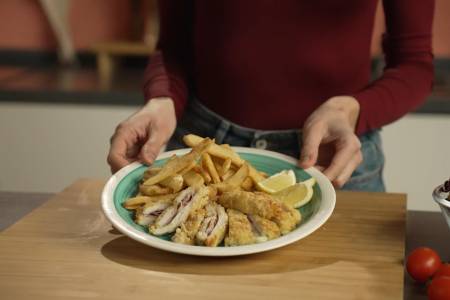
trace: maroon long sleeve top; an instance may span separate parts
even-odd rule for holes
[[[177,116],[181,116],[188,100],[188,94],[193,93],[205,105],[213,111],[242,126],[267,130],[301,128],[308,116],[322,103],[333,96],[348,95],[355,97],[360,104],[360,114],[356,131],[360,134],[392,122],[421,104],[431,89],[433,76],[431,41],[431,31],[435,0],[383,0],[386,23],[386,32],[382,41],[386,64],[382,77],[370,83],[371,55],[370,50],[377,0],[252,0],[162,0],[159,4],[161,28],[157,50],[152,56],[145,74],[144,92],[146,99],[167,96],[174,100]]]

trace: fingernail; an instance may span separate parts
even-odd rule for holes
[[[310,159],[310,155],[308,154],[303,154],[301,157],[301,162],[304,162],[302,163],[309,161]]]
[[[144,154],[144,158],[151,163],[152,162],[154,161],[154,153],[150,150],[148,146],[144,146],[143,150],[142,148]]]

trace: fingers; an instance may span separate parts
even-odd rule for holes
[[[112,174],[116,172],[130,163],[127,159],[127,144],[124,136],[119,134],[120,135],[114,135],[111,139],[111,145],[109,153],[107,159],[107,161],[110,166]]]
[[[337,141],[336,148],[336,152],[331,162],[331,163],[323,173],[337,186],[340,187],[345,183],[362,160],[362,155],[360,151],[361,145],[358,138],[354,134],[350,134]]]
[[[320,122],[316,122],[309,125],[305,126],[303,133],[303,141],[299,163],[298,163],[300,167],[305,169],[310,167],[316,164],[318,156],[319,147],[325,135],[326,131],[325,124]]]
[[[334,185],[339,188],[343,186],[350,178],[355,169],[359,166],[363,159],[362,153],[359,151],[346,166],[333,182]]]
[[[321,172],[323,172],[325,169],[325,167],[319,165],[315,165],[314,168],[315,168]]]
[[[158,155],[160,151],[164,144],[166,144],[171,134],[168,134],[160,127],[153,123],[149,131],[149,137],[143,146],[140,153],[140,157],[143,163],[152,164]]]

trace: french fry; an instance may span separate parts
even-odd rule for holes
[[[210,175],[204,168],[200,168],[200,175],[203,177],[206,184],[210,183],[212,180],[212,179]]]
[[[127,209],[135,209],[145,204],[150,201],[151,201],[151,197],[145,196],[135,196],[137,197],[130,198],[123,203],[123,207]]]
[[[169,194],[172,192],[171,188],[166,187],[162,187],[158,185],[150,185],[152,186],[145,185],[141,185],[139,188],[139,190],[143,195],[148,196],[152,196]]]
[[[233,150],[229,144],[221,144],[220,146],[228,150],[234,151]]]
[[[253,185],[253,181],[250,177],[246,177],[242,183],[241,186],[242,189],[246,191],[252,191]]]
[[[218,183],[221,182],[219,175],[210,156],[207,152],[206,152],[202,154],[202,167],[208,172],[212,179],[214,183]]]
[[[245,162],[230,146],[226,144],[220,145],[213,143],[208,149],[207,151],[210,155],[221,158],[225,160],[229,158],[233,164],[239,167],[243,165]],[[189,146],[191,147],[195,146],[199,144],[204,140],[203,138],[193,134],[188,134],[183,137],[183,141]],[[249,176],[251,177],[255,184],[265,179],[254,167],[249,164]]]
[[[156,184],[165,179],[174,175],[185,168],[191,165],[193,161],[197,161],[201,156],[213,143],[212,139],[206,138],[199,143],[194,146],[190,152],[182,156],[174,158],[173,160],[169,160],[156,175],[149,178],[142,184],[149,186]]]
[[[192,171],[200,175],[204,179],[204,183],[206,184],[210,183],[212,179],[208,172],[203,169],[202,166],[198,165],[196,165],[193,169],[192,167]]]
[[[249,169],[250,169],[248,164],[246,163],[242,165],[236,173],[225,181],[228,184],[237,187],[241,186],[241,185],[246,178],[246,177],[250,175]]]
[[[187,186],[202,186],[204,183],[204,178],[199,174],[192,170],[186,172],[183,176],[184,181]]]
[[[181,175],[183,175],[193,169],[193,168],[197,166],[197,162],[195,160],[191,162],[186,168],[182,169],[179,173]]]
[[[263,178],[267,178],[270,176],[266,173],[261,171],[259,171],[259,173]]]
[[[221,176],[223,177],[221,177],[223,181],[225,181],[229,178],[234,175],[236,171],[232,169],[229,169],[226,173]]]
[[[146,180],[151,177],[155,175],[160,171],[161,171],[162,168],[158,167],[153,167],[149,168],[145,171],[143,175],[143,179]]]
[[[214,143],[208,148],[207,152],[211,155],[225,160],[229,157],[232,161],[232,163],[240,167],[244,162],[245,161],[241,159],[238,154],[234,152],[231,148],[222,147]],[[187,146],[193,147],[197,145],[203,141],[204,140],[203,138],[193,134],[188,134],[183,137],[183,140]]]
[[[253,181],[256,184],[261,181],[265,179],[254,167],[249,164],[249,176]]]
[[[212,159],[212,161],[214,165],[215,169],[216,169],[219,176],[220,177],[223,175],[222,164],[218,161],[217,157],[216,159]]]
[[[232,159],[229,158],[225,159],[222,165],[222,175],[227,173],[231,166],[231,160]]]
[[[166,187],[171,189],[173,193],[179,192],[182,189],[183,185],[183,180],[184,182],[182,175],[178,175],[180,174],[174,176],[166,178],[159,183],[161,186]]]
[[[151,202],[164,201],[169,201],[174,200],[179,193],[175,193],[171,194],[162,195],[154,196],[138,196],[131,198],[124,202],[123,205],[126,209],[136,209]]]
[[[240,187],[249,174],[249,168],[247,163],[244,163],[239,169],[239,170],[226,180],[222,182],[212,185],[220,191],[223,192],[229,191]]]

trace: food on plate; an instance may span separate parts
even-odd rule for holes
[[[196,172],[192,170],[189,170],[189,171],[182,176],[182,177],[184,181],[187,186],[191,186],[195,187],[196,186],[198,187],[203,186],[204,182],[205,184],[204,178],[203,176]]]
[[[252,244],[256,242],[256,238],[253,232],[252,226],[246,214],[243,213],[238,210],[231,209],[227,209],[227,212],[229,220],[229,225],[228,234],[225,240],[225,246],[238,246],[243,245]]]
[[[153,224],[162,212],[172,204],[173,198],[171,197],[167,197],[165,198],[161,198],[148,201],[144,206],[136,209],[135,222],[140,225],[147,226]]]
[[[255,231],[258,236],[257,240],[260,241],[264,241],[273,239],[279,237],[281,234],[280,229],[276,223],[267,219],[261,217],[257,215],[249,215],[247,216],[253,227]]]
[[[225,180],[222,182],[215,184],[214,183],[214,187],[218,189],[221,193],[222,192],[239,189],[247,178],[249,178],[249,167],[247,163],[241,166],[237,171]]]
[[[296,182],[296,178],[294,172],[291,170],[284,170],[265,179],[257,183],[257,188],[261,191],[271,194],[278,192],[287,188],[295,184]]]
[[[175,199],[171,205],[161,213],[149,229],[150,232],[156,235],[161,235],[175,231],[178,226],[186,220],[191,212],[195,212],[196,210],[205,206],[208,202],[209,198],[215,194],[215,190],[211,187],[202,187],[198,188],[194,187],[189,187],[181,192]]]
[[[173,193],[175,194],[170,194],[154,196],[138,196],[130,198],[126,201],[124,202],[123,206],[127,209],[135,209],[144,205],[151,202],[156,202],[162,200],[162,201],[166,200],[171,201],[175,199],[178,194],[179,193]]]
[[[229,145],[222,145],[212,144],[207,151],[210,155],[220,158],[225,159],[230,159],[236,166],[240,166],[246,162],[241,157],[235,152],[232,149]],[[200,144],[204,142],[204,138],[191,134],[189,134],[185,136],[184,135],[183,140],[187,145],[191,147],[195,147]],[[250,166],[249,172],[249,176],[253,179],[255,183],[265,179],[265,177],[257,171],[257,170]]]
[[[289,206],[294,208],[298,208],[308,203],[312,199],[313,193],[313,189],[310,185],[300,182],[278,192],[272,195],[274,198],[284,203]]]
[[[161,185],[149,185],[151,186],[145,185],[141,185],[139,189],[139,192],[143,195],[147,196],[151,196],[164,195],[172,192],[174,191],[169,188],[160,186]]]
[[[183,187],[183,177],[181,174],[177,174],[177,175],[169,177],[165,179],[160,182],[160,185],[166,188],[168,188],[173,192],[175,193],[180,191]],[[191,171],[189,170],[185,171],[187,172]],[[187,169],[185,168],[183,171],[184,171]]]
[[[290,207],[279,201],[274,200],[271,196],[262,192],[249,192],[237,190],[224,192],[221,196],[219,196],[217,201],[226,208],[230,208],[235,209],[247,214],[253,214],[274,221],[279,226],[282,233],[285,234],[291,231],[301,222],[301,216],[298,210]]]
[[[190,214],[187,220],[181,224],[180,228],[177,228],[175,233],[172,237],[172,241],[178,243],[186,244],[190,245],[194,245],[195,237],[204,219],[207,211],[203,208],[201,208],[196,211]]]
[[[193,161],[198,160],[201,156],[212,144],[212,139],[206,138],[192,148],[192,151],[185,155],[177,157],[173,159],[168,161],[162,168],[159,172],[147,179],[142,185],[154,185],[167,178],[176,175],[176,173],[183,170],[183,169],[191,167]]]
[[[214,183],[218,183],[221,182],[218,172],[209,154],[207,153],[203,153],[202,158],[202,163],[205,170],[207,170],[211,177]]]
[[[242,212],[248,214],[255,214],[265,218],[271,219],[273,217],[282,210],[281,207],[283,204],[274,200],[271,196],[261,192],[248,192],[240,190],[235,189],[233,190],[227,191],[218,197],[217,201],[226,208],[231,208]]]
[[[185,143],[192,148],[190,152],[180,156],[174,155],[166,160],[165,165],[147,168],[138,187],[138,194],[122,203],[126,209],[133,210],[135,223],[147,227],[149,233],[158,236],[168,234],[172,242],[189,245],[215,247],[220,245],[229,246],[238,246],[264,242],[289,233],[299,225],[302,219],[300,212],[296,208],[306,204],[311,198],[315,179],[310,179],[298,184],[293,170],[282,171],[271,176],[257,170],[249,163],[243,159],[228,145],[218,145],[213,140],[190,134],[184,137]]]
[[[224,208],[220,205],[214,202],[211,202],[206,205],[206,215],[202,222],[198,231],[196,235],[196,241],[198,245],[203,245],[213,247],[218,246],[223,240],[227,230],[228,224],[228,217],[226,213]]]
[[[282,204],[282,210],[271,219],[274,222],[278,225],[282,234],[284,235],[295,229],[297,225],[301,222],[301,215],[299,211],[293,208],[289,207],[283,203]]]
[[[243,213],[238,210],[231,209],[227,209],[229,220],[229,225],[228,234],[225,240],[225,246],[236,246],[264,242],[280,236],[280,230],[276,223],[256,215],[246,214]]]

